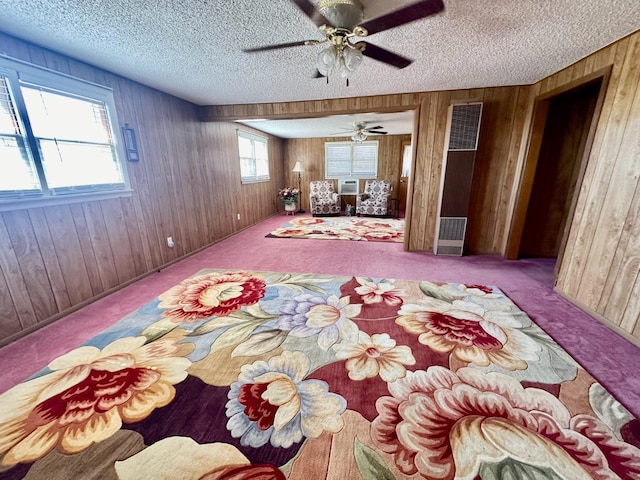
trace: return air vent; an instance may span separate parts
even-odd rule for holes
[[[435,245],[434,253],[438,255],[453,255],[462,256],[464,249],[464,242],[466,231],[469,202],[472,183],[474,164],[480,129],[480,122],[482,111],[482,103],[468,103],[466,104],[454,104],[449,107],[440,193],[440,201],[438,205],[438,217],[436,225]]]
[[[461,150],[477,150],[477,144],[482,106],[481,102],[473,104],[455,105],[451,117],[451,123],[449,145],[448,151]]]
[[[439,231],[436,254],[441,255],[454,255],[461,256],[463,252],[464,242],[467,220],[465,217],[458,218],[442,217],[440,219]]]

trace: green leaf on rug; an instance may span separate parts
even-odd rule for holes
[[[304,293],[304,289],[309,291],[323,295],[327,295],[326,291],[320,287],[309,282],[308,275],[297,275],[285,274],[275,282],[268,285],[271,286],[280,286]],[[323,282],[329,282],[333,280],[333,277],[329,277],[325,278],[313,278],[313,281],[318,283]]]
[[[423,281],[419,283],[419,287],[422,292],[427,296],[445,301],[451,304],[455,299],[454,297],[446,292],[441,288],[437,285],[430,282]]]
[[[519,462],[511,458],[507,458],[499,463],[483,463],[480,468],[478,477],[484,480],[562,480],[562,477],[550,468],[538,467],[524,463]]]
[[[555,340],[540,328],[536,326],[525,327],[519,330],[524,333],[539,343],[546,346],[555,353],[555,355],[570,365],[577,368],[579,365],[570,355],[559,346]]]
[[[263,323],[262,321],[251,321],[230,328],[221,334],[213,343],[210,352],[213,353],[224,348],[237,344],[248,338],[257,327]]]
[[[166,318],[162,318],[162,319],[146,327],[141,333],[141,335],[147,338],[147,344],[161,338],[181,325]]]
[[[241,324],[251,320],[252,319],[241,318],[229,316],[225,317],[215,317],[200,325],[186,336],[198,336],[208,334],[216,330],[232,326]]]
[[[284,342],[288,335],[289,331],[277,330],[269,330],[252,336],[247,340],[236,347],[231,354],[231,357],[248,356],[257,356],[271,351],[279,347]]]
[[[358,468],[360,474],[363,480],[395,480],[394,476],[388,468],[378,453],[363,444],[355,437],[354,444],[354,455]]]

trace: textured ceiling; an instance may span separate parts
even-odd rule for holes
[[[265,132],[283,138],[344,137],[352,135],[352,126],[354,122],[367,122],[367,127],[383,126],[388,135],[411,134],[413,130],[413,111],[392,113],[366,113],[354,115],[335,115],[319,118],[262,121],[256,120],[243,121],[239,122]],[[372,140],[380,135],[371,135]]]
[[[371,36],[366,40],[416,60],[408,67],[399,71],[367,57],[349,85],[313,78],[315,58],[320,46],[303,46],[284,50],[247,54],[240,49],[270,44],[322,38],[311,21],[287,0],[0,0],[0,30],[82,60],[201,105],[292,101],[533,83],[640,28],[640,0],[445,0],[446,10],[441,14]],[[372,18],[416,0],[363,0],[366,18]]]

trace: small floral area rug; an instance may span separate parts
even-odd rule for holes
[[[48,368],[0,396],[0,479],[246,479],[506,479],[640,479],[639,422],[504,294],[495,287],[369,278],[262,272],[204,270],[177,285],[82,346],[52,361]]]
[[[303,238],[345,240],[390,242],[404,243],[404,220],[392,219],[383,219],[360,217],[303,217],[294,219],[268,234],[267,237],[288,238]]]

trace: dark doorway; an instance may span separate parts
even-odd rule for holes
[[[542,140],[519,250],[519,257],[555,257],[559,255],[575,192],[581,172],[582,162],[602,83],[602,77],[588,83],[553,97],[549,101],[547,117]]]
[[[523,166],[514,212],[511,220],[505,255],[507,259],[528,258],[547,259],[555,264],[554,282],[560,267],[583,178],[611,73],[611,65],[563,86],[539,96],[535,100],[527,151]]]

